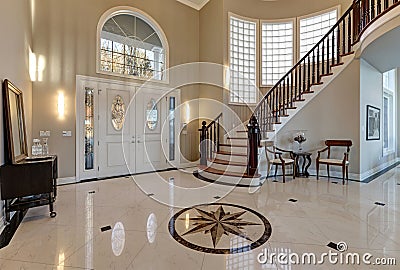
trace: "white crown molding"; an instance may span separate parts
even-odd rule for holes
[[[197,10],[201,10],[209,1],[210,0],[203,0],[199,3],[195,3],[190,0],[176,0],[179,2],[193,8]]]

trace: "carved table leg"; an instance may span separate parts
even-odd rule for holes
[[[304,174],[305,172],[306,177],[309,177],[308,168],[310,167],[311,163],[311,155],[308,155],[304,158],[307,158],[308,163],[307,164],[305,168]]]

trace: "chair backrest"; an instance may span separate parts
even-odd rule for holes
[[[348,147],[352,146],[352,141],[350,140],[326,140],[325,143],[325,145],[330,147],[331,146],[343,146]]]
[[[325,143],[326,146],[328,146],[328,158],[330,158],[331,147],[347,147],[347,148],[346,152],[348,153],[350,152],[350,148],[352,145],[352,141],[350,140],[326,140]]]

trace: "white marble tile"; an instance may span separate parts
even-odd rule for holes
[[[126,231],[122,235],[113,235],[113,231],[112,230],[101,233],[91,241],[88,242],[71,255],[67,256],[64,262],[65,267],[66,266],[94,269],[126,269],[134,259],[147,241],[146,236],[144,232]]]
[[[172,239],[172,237],[166,234],[158,234],[153,243],[147,242],[139,253],[134,259],[129,269],[139,269],[143,270],[162,269],[201,269],[203,261],[204,254],[200,252],[191,250]]]

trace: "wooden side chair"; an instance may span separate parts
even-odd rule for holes
[[[268,168],[267,179],[268,177],[270,172],[271,166],[275,165],[275,173],[274,177],[276,177],[278,168],[280,166],[282,170],[283,179],[283,183],[285,183],[286,172],[285,167],[288,166],[292,166],[293,168],[293,179],[295,179],[295,165],[293,152],[279,148],[270,143],[271,144],[265,144],[266,156],[268,164]]]
[[[332,166],[338,166],[342,167],[342,171],[343,185],[345,181],[345,176],[347,181],[348,181],[348,176],[349,156],[350,148],[352,145],[352,141],[350,140],[327,140],[326,139],[325,144],[327,147],[319,151],[318,150],[318,155],[316,160],[317,178],[318,180],[319,178],[319,165],[322,164],[328,165],[327,166],[328,179],[330,176],[329,167]],[[336,159],[331,157],[331,153],[332,147],[346,147],[346,152],[345,150],[344,155],[343,159]],[[321,158],[321,153],[326,152],[327,150],[327,158]]]

